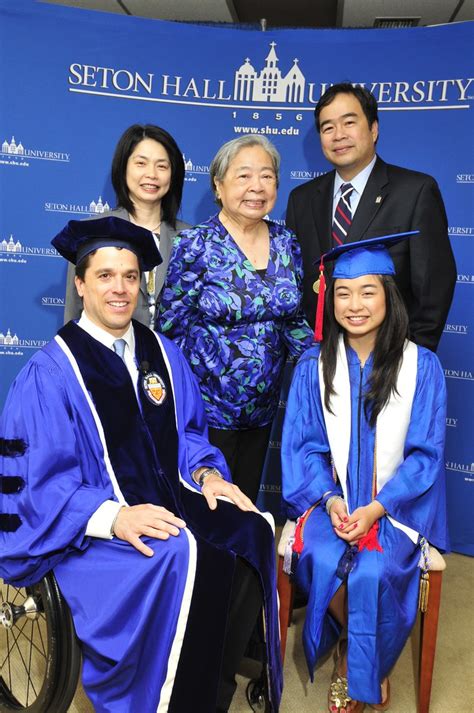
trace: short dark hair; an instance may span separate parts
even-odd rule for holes
[[[378,107],[377,102],[374,96],[369,90],[364,87],[358,86],[354,86],[348,82],[341,82],[329,87],[320,98],[315,108],[315,121],[318,134],[320,131],[320,126],[319,117],[322,109],[333,101],[338,94],[352,94],[359,102],[368,122],[369,128],[371,128],[374,122],[378,120]]]
[[[90,265],[90,261],[92,257],[96,254],[97,250],[93,250],[84,257],[79,264],[76,264],[75,269],[75,276],[79,278],[83,283],[85,278],[85,274]],[[140,260],[138,259],[139,270],[140,278],[142,274],[142,270]]]
[[[94,250],[86,255],[80,263],[75,265],[75,276],[79,278],[82,281],[84,281],[85,273],[89,266],[91,257],[98,251]]]
[[[116,194],[117,206],[125,209],[134,216],[134,207],[129,195],[126,179],[127,162],[138,143],[147,138],[155,140],[163,146],[168,154],[171,166],[171,180],[169,192],[162,198],[162,220],[168,223],[174,228],[176,227],[176,219],[181,203],[185,172],[183,155],[174,138],[164,129],[155,125],[145,124],[147,125],[133,124],[123,133],[117,144],[112,161],[111,176],[113,186]]]

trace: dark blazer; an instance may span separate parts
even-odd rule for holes
[[[447,218],[443,201],[438,185],[431,176],[388,164],[378,157],[355,212],[348,236],[349,242],[394,233],[419,229],[421,234],[390,248],[396,271],[396,281],[405,301],[409,314],[411,339],[418,344],[435,351],[442,333],[450,306],[456,280],[456,268],[447,230]],[[302,248],[304,276],[303,285],[303,307],[310,324],[314,324],[317,297],[312,286],[318,275],[317,258],[332,247],[331,233],[333,194],[335,170],[295,188],[289,196],[286,218],[287,227],[295,231]]]
[[[166,275],[174,238],[180,231],[190,227],[187,223],[177,220],[175,229],[163,221],[160,228],[160,252],[163,262],[157,268],[155,276],[155,303],[157,308]],[[70,263],[68,266],[64,316],[64,323],[79,318],[82,310],[82,300],[77,293],[74,281],[75,271],[75,266]],[[138,302],[133,316],[136,320],[150,327],[150,314],[148,304],[146,277],[142,275]],[[123,208],[118,208],[92,217],[91,220],[109,216],[113,216],[129,220],[128,212]]]

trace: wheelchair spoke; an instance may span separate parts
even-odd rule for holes
[[[23,711],[28,712],[66,710],[73,698],[79,673],[80,655],[75,637],[73,624],[68,611],[64,605],[53,574],[49,573],[37,584],[18,588],[0,581],[0,711]]]
[[[34,623],[36,624],[38,637],[40,640],[42,648],[42,652],[41,652],[46,659],[47,652],[46,647],[44,642],[43,637],[42,629],[40,625],[40,621],[35,621]],[[44,616],[45,615],[43,615],[39,618],[43,620],[43,624],[46,625],[46,620]]]
[[[6,662],[8,667],[8,686],[11,690],[12,686],[13,677],[12,674],[12,658],[10,654],[15,644],[14,643],[10,644],[10,639],[15,637],[11,637],[11,632],[7,631],[6,634],[7,646],[7,650],[4,660],[3,658],[1,669],[3,674],[4,667]]]
[[[8,657],[8,663],[9,679],[9,683],[11,689],[12,676],[11,671],[11,659],[9,655]],[[8,633],[7,631],[7,649],[8,647]],[[3,669],[3,663],[2,665],[2,671]]]
[[[26,695],[26,700],[22,705],[28,707],[38,698],[47,665],[47,655],[46,618],[43,612],[40,612],[38,618],[34,620],[26,618],[18,620],[11,629],[5,629],[6,647],[6,654],[2,656],[1,669],[13,697],[18,701],[18,694],[24,700]],[[12,604],[16,602],[21,605],[26,595],[16,588],[8,587],[6,593],[2,591],[1,599]]]
[[[33,640],[33,626],[31,627],[31,634],[30,636],[24,631],[29,620],[26,620],[23,625],[21,629],[18,633],[18,639],[23,638],[33,647],[42,658],[46,659],[46,652],[39,647]],[[29,622],[33,625],[34,622]]]
[[[8,585],[7,588],[7,601],[10,601],[11,605],[17,603],[18,599],[23,599],[25,598],[23,593],[22,593],[21,589],[11,586],[13,585]]]
[[[16,627],[17,631],[16,637],[14,633],[14,629],[11,630],[11,634],[14,639],[14,643],[13,643],[11,648],[7,651],[7,655],[11,655],[12,652],[15,645],[19,650],[20,648],[18,641],[25,639],[27,642],[31,642],[31,637],[24,633],[24,630],[28,624],[28,620],[25,620],[21,627],[17,623]],[[46,654],[42,651],[34,644],[33,644],[40,655],[44,658],[46,658]]]
[[[23,624],[21,629],[17,624],[16,629],[18,629],[18,633],[19,634],[15,635],[14,629],[7,630],[7,649],[5,658],[2,664],[2,668],[6,659],[11,660],[11,655],[15,647],[19,649],[19,646],[17,642],[18,639],[22,633],[23,628],[26,626],[26,620]],[[11,645],[8,645],[8,640],[10,636],[12,640]]]
[[[15,637],[12,630],[12,638],[14,638],[14,644],[11,650],[13,651],[14,648],[16,648],[24,668],[27,675],[28,681],[29,683],[31,680],[31,684],[36,696],[38,695],[31,679],[30,673],[24,657],[19,644],[18,641],[20,637]],[[28,687],[29,689],[29,684]]]
[[[31,678],[29,672],[31,671],[32,665],[32,658],[33,648],[32,644],[33,634],[33,622],[31,622],[31,626],[30,647],[29,655],[28,670],[28,681],[26,695],[26,704],[28,704],[29,700],[29,695]],[[35,696],[37,697],[36,693]]]

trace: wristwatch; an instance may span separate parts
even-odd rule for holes
[[[204,469],[199,476],[197,481],[198,485],[202,488],[204,484],[205,479],[210,475],[215,475],[220,478],[222,478],[223,477],[219,471],[214,467],[210,467],[205,469]]]
[[[117,510],[113,520],[111,524],[110,532],[110,536],[112,539],[115,535],[115,526],[119,515],[124,506],[122,506]]]

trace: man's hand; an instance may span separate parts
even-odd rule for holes
[[[215,474],[207,476],[202,487],[202,493],[206,499],[210,509],[215,510],[217,506],[217,496],[221,495],[228,497],[240,510],[247,511],[258,512],[258,510],[251,500],[241,491],[239,487],[226,481]]]
[[[127,541],[143,554],[150,557],[154,554],[153,550],[142,542],[140,537],[144,535],[150,537],[163,540],[169,539],[170,535],[175,536],[179,535],[181,529],[187,526],[185,522],[163,507],[150,504],[142,504],[133,506],[121,508],[114,525],[114,534],[120,539]]]

